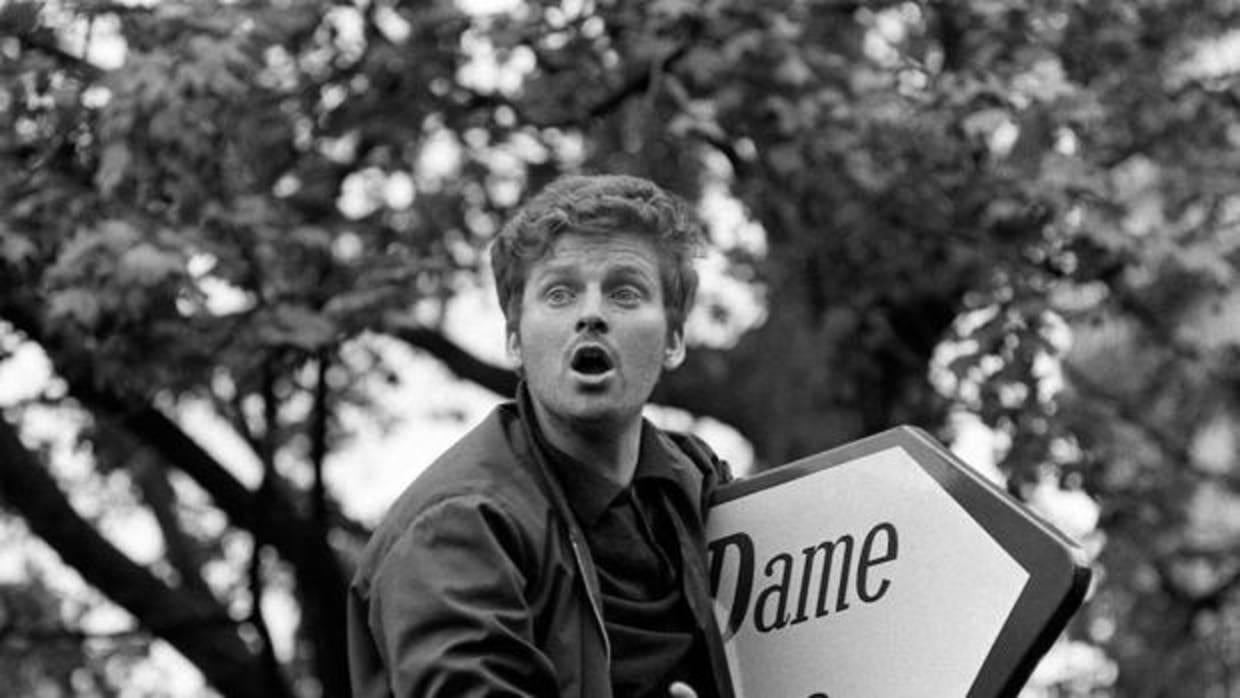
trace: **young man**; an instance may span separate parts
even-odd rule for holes
[[[647,180],[622,176],[562,177],[536,196],[503,228],[491,250],[499,298],[507,320],[507,346],[524,379],[514,402],[502,405],[437,460],[396,501],[368,544],[349,594],[350,661],[355,697],[514,696],[605,698],[731,695],[726,667],[707,587],[703,525],[706,501],[716,485],[728,478],[726,468],[699,439],[659,431],[640,414],[663,370],[677,367],[685,357],[683,324],[698,283],[692,264],[701,228],[683,203]]]

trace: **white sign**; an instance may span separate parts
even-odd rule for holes
[[[1032,646],[1038,656],[1046,649],[1045,626],[1061,624],[1063,599],[1046,606],[1055,612],[1030,623],[1028,610],[1016,618],[1015,609],[1046,594],[1030,587],[1033,577],[1020,558],[1030,554],[1004,548],[1014,531],[1028,524],[1057,551],[1071,551],[1041,523],[1014,508],[1011,499],[972,476],[961,477],[960,466],[920,433],[904,428],[742,482],[711,509],[708,526],[709,553],[717,614],[737,698],[911,698],[995,695],[1012,688],[1011,676],[993,676],[996,671],[1014,675],[1020,684],[1031,668],[1027,651],[993,652],[1001,638]],[[1058,576],[1081,577],[1081,567],[1066,553]],[[1002,508],[969,512],[969,504],[1002,499]],[[1069,584],[1076,609],[1084,579]],[[981,677],[989,659],[992,671]]]

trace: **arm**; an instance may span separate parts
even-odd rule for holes
[[[424,509],[387,553],[374,576],[368,613],[369,631],[388,670],[391,692],[398,698],[449,696],[552,696],[558,693],[554,668],[548,657],[534,644],[534,614],[525,599],[526,579],[521,561],[531,554],[510,518],[482,495],[462,495]]]

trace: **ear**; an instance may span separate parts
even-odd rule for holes
[[[517,328],[510,328],[506,330],[506,352],[508,357],[513,363],[515,368],[521,368],[523,365],[523,357],[521,347],[519,334]]]
[[[665,349],[665,354],[663,365],[666,370],[672,370],[680,366],[683,362],[686,356],[686,348],[682,328],[669,332],[667,347]]]

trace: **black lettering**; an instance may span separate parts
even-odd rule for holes
[[[806,609],[810,586],[812,582],[813,564],[815,553],[822,546],[811,546],[802,550],[804,560],[803,564],[801,584],[798,598],[796,614],[790,624],[797,624],[808,620]],[[828,566],[830,552],[828,552]]]
[[[767,632],[785,627],[788,623],[788,618],[786,609],[788,592],[793,564],[793,557],[786,553],[780,553],[769,560],[764,571],[768,578],[772,577],[775,563],[782,563],[782,573],[779,581],[761,592],[757,598],[754,610],[754,621],[756,629],[760,632]],[[765,621],[764,609],[768,600],[773,596],[778,597],[778,602],[775,608],[775,616],[773,621],[769,623]]]
[[[711,559],[710,576],[710,590],[712,597],[717,598],[719,590],[725,554],[729,547],[735,548],[740,558],[736,586],[726,626],[722,631],[723,641],[727,641],[737,632],[744,620],[747,612],[754,574],[754,550],[752,541],[748,535],[743,532],[739,532],[710,542],[707,547]]]
[[[820,617],[828,613],[826,601],[833,564],[833,555],[837,546],[843,546],[844,552],[837,596],[837,611],[848,608],[846,596],[847,578],[850,570],[853,541],[852,536],[844,535],[837,541],[825,541],[816,546],[803,548],[803,565],[801,585],[796,616],[791,623],[795,624],[808,620],[807,604],[812,583],[814,566],[819,552],[823,553],[823,566],[821,574],[816,617]]]
[[[875,568],[897,560],[900,551],[897,528],[889,522],[881,522],[866,533],[858,551],[853,535],[847,534],[801,549],[801,569],[793,602],[793,585],[796,560],[793,553],[777,553],[767,561],[763,569],[767,585],[757,594],[752,610],[754,627],[758,632],[766,633],[810,620],[809,603],[816,579],[818,583],[815,618],[850,609],[849,591],[854,589],[857,598],[864,603],[874,603],[884,597],[892,585],[891,575],[881,575]],[[732,562],[731,551],[735,550],[736,579],[723,637],[725,642],[734,637],[748,617],[756,572],[754,543],[746,533],[740,532],[710,542],[707,547],[710,558],[710,590],[713,597],[719,596],[725,562]],[[853,579],[854,551],[859,553]],[[790,615],[790,603],[795,603],[794,614]]]
[[[871,567],[897,560],[898,552],[898,537],[896,528],[890,523],[884,522],[874,527],[867,535],[863,543],[857,572],[856,589],[858,598],[867,603],[878,601],[886,592],[891,584],[890,579],[884,578],[879,581],[877,591],[869,592],[868,575]],[[876,537],[880,532],[885,534],[886,541],[885,552],[879,557],[872,557],[873,547]]]
[[[816,616],[821,617],[828,614],[827,601],[835,549],[842,548],[844,552],[841,558],[842,565],[838,579],[836,604],[834,610],[838,612],[850,608],[847,599],[848,580],[850,575],[854,542],[852,536],[845,534],[833,543],[829,541],[825,541],[816,548],[825,552],[824,563],[820,579]]]

